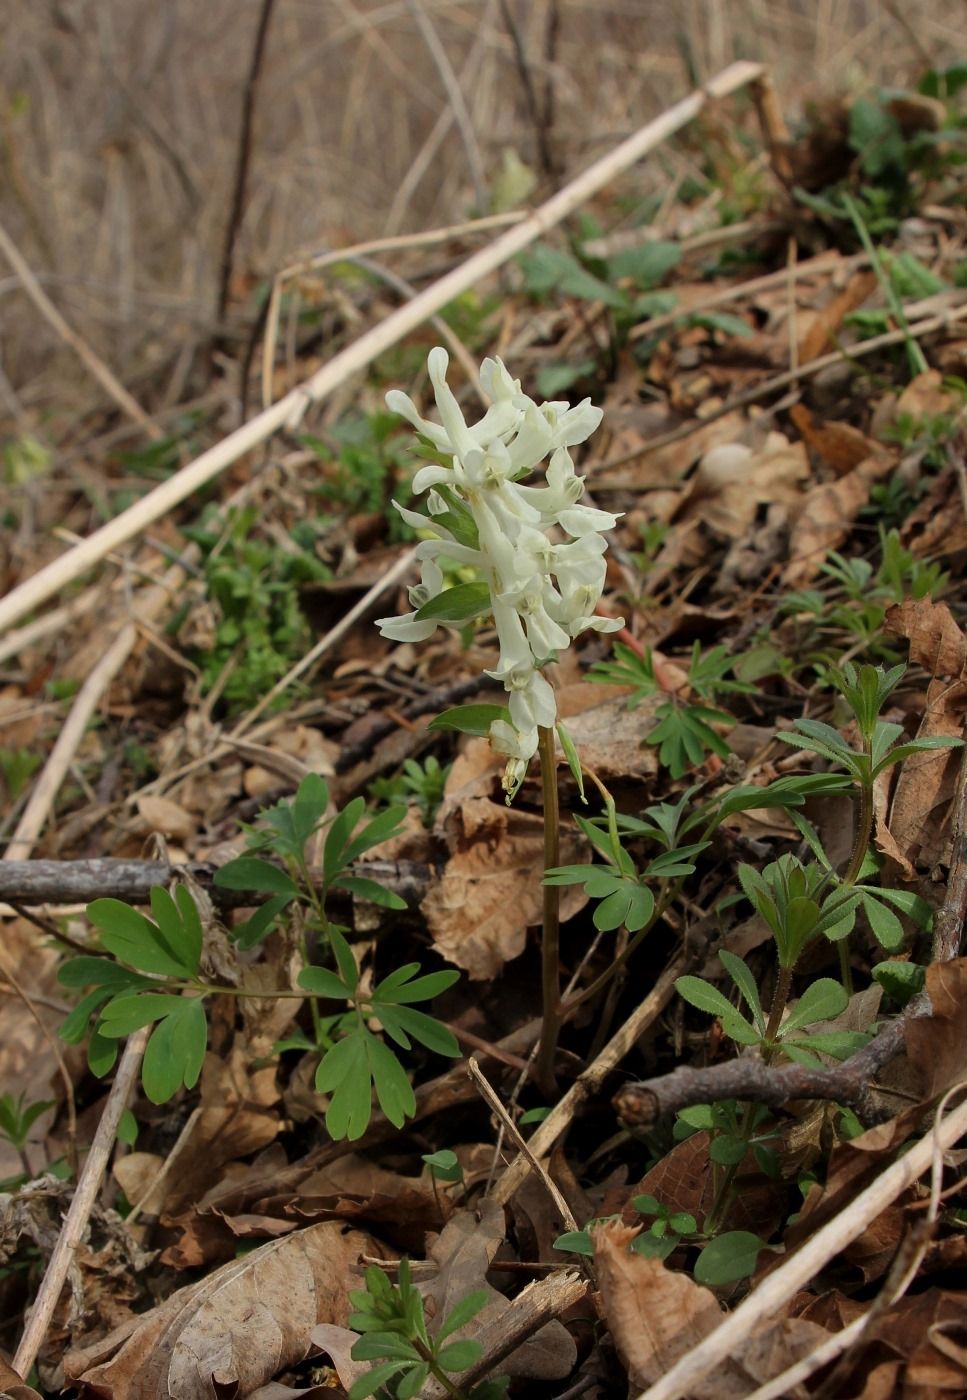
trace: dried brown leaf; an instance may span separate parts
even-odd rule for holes
[[[515,1303],[500,1293],[488,1282],[487,1273],[504,1239],[504,1216],[502,1208],[491,1200],[483,1199],[476,1212],[461,1210],[454,1215],[429,1251],[429,1259],[438,1266],[439,1272],[430,1282],[420,1285],[430,1318],[444,1318],[468,1293],[479,1290],[486,1292],[489,1300],[461,1336],[470,1337],[492,1330],[502,1317],[510,1317]],[[500,1363],[500,1373],[515,1377],[540,1380],[559,1380],[569,1375],[574,1366],[577,1355],[575,1344],[564,1326],[557,1319],[547,1322]]]
[[[967,1078],[967,1038],[964,1034],[964,1027],[967,1022],[967,957],[931,964],[926,970],[926,990],[931,1000],[932,1012],[930,1018],[913,1018],[906,1027],[904,1036],[907,1056],[922,1078],[924,1097],[933,1098]]]
[[[145,794],[137,799],[137,810],[149,831],[158,833],[177,841],[186,841],[194,835],[198,827],[198,817],[167,797]]]
[[[627,1252],[627,1247],[638,1231],[610,1222],[593,1230],[595,1264],[605,1315],[619,1355],[635,1388],[651,1386],[715,1329],[724,1317],[715,1295],[683,1273],[668,1269],[662,1261]],[[751,1379],[760,1384],[778,1375],[828,1337],[828,1331],[814,1323],[795,1318],[769,1320],[740,1345],[735,1356],[727,1360],[713,1375],[693,1384],[688,1394],[696,1400],[724,1400],[749,1394]]]
[[[543,822],[539,816],[498,805],[485,798],[471,798],[451,815],[448,825],[452,854],[440,878],[421,904],[437,950],[449,961],[467,971],[472,979],[489,979],[497,976],[506,962],[518,956],[524,949],[528,925],[539,923],[542,916]],[[575,832],[564,831],[561,844],[561,864],[579,861],[587,846]],[[561,903],[562,918],[568,919],[587,902],[581,887],[566,887]]]
[[[929,598],[909,599],[886,610],[884,630],[909,639],[910,660],[922,666],[931,677],[961,678],[967,666],[967,638],[945,603],[933,601]]]
[[[831,420],[820,422],[804,404],[796,404],[790,410],[790,416],[810,448],[840,476],[845,475],[878,451],[878,445],[858,429],[846,422]]]
[[[892,469],[892,460],[886,457],[872,456],[834,482],[821,484],[808,493],[794,522],[789,546],[790,561],[782,575],[783,586],[799,587],[813,579],[818,573],[827,552],[835,548],[845,540],[860,509],[867,503],[871,486]]]
[[[109,1400],[154,1400],[165,1394],[184,1400],[211,1400],[214,1377],[224,1386],[236,1382],[242,1395],[271,1380],[279,1370],[299,1362],[309,1353],[312,1329],[321,1321],[344,1323],[349,1313],[348,1290],[360,1284],[359,1255],[378,1252],[371,1238],[329,1221],[268,1244],[220,1268],[200,1282],[178,1291],[144,1317],[113,1358],[79,1374],[70,1354],[65,1358],[65,1376],[78,1385],[81,1397],[105,1397]]]

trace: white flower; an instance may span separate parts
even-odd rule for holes
[[[604,531],[614,528],[617,516],[580,503],[585,483],[576,474],[568,448],[584,442],[601,422],[602,412],[587,400],[572,408],[566,401],[538,404],[525,395],[499,359],[486,359],[479,376],[492,404],[475,424],[468,424],[446,380],[448,354],[439,346],[429,353],[428,368],[441,424],[424,419],[408,396],[393,389],[385,401],[431,443],[443,461],[421,467],[412,481],[415,494],[429,491],[427,517],[397,505],[403,520],[426,535],[414,552],[422,564],[421,583],[408,591],[414,612],[377,623],[383,635],[397,641],[422,641],[435,630],[436,620],[417,620],[418,609],[444,589],[439,559],[476,567],[489,589],[500,649],[499,666],[489,672],[508,691],[510,722],[498,720],[489,729],[493,749],[509,758],[503,784],[511,795],[516,792],[539,745],[539,728],[553,729],[557,715],[554,691],[540,669],[584,630],[615,631],[624,621],[600,617],[595,612],[606,578]],[[543,485],[522,485],[520,479],[549,457]],[[556,544],[547,532],[557,528],[571,539]]]

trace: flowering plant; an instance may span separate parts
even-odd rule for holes
[[[601,422],[602,412],[587,400],[572,408],[565,402],[534,403],[498,359],[485,359],[479,376],[492,404],[476,424],[469,426],[446,380],[448,353],[438,346],[429,353],[428,368],[442,424],[424,420],[407,394],[392,389],[386,396],[387,405],[407,419],[446,462],[422,467],[413,480],[414,493],[428,492],[428,517],[394,504],[407,524],[433,535],[415,548],[422,567],[421,582],[408,590],[413,611],[403,616],[378,620],[381,635],[400,642],[426,640],[440,623],[460,623],[480,611],[492,613],[500,646],[499,665],[487,673],[503,684],[509,695],[509,720],[495,719],[488,734],[493,748],[509,758],[503,785],[510,796],[516,792],[539,745],[539,730],[554,728],[557,712],[554,693],[542,669],[586,629],[608,632],[622,628],[624,621],[595,615],[606,576],[604,532],[614,527],[617,516],[580,503],[584,487],[567,449],[585,441]],[[477,568],[481,583],[461,593],[462,611],[434,604],[446,591],[440,558]],[[544,486],[522,485],[522,480],[549,457]]]

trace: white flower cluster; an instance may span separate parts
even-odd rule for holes
[[[584,491],[567,448],[585,441],[600,423],[602,411],[586,400],[572,409],[566,402],[534,403],[511,377],[500,359],[486,359],[479,375],[492,404],[476,424],[469,427],[446,380],[448,353],[438,346],[429,353],[428,367],[442,426],[423,419],[408,395],[394,389],[386,395],[387,406],[407,419],[449,463],[420,468],[412,482],[415,494],[429,489],[427,517],[395,504],[406,523],[436,536],[417,545],[416,554],[422,565],[421,583],[408,591],[413,613],[377,622],[383,636],[398,641],[419,641],[431,636],[439,622],[416,617],[419,609],[444,590],[439,558],[475,567],[487,585],[500,646],[499,666],[488,673],[508,690],[511,723],[496,720],[489,731],[493,747],[509,759],[503,785],[511,793],[517,789],[538,746],[538,727],[554,727],[557,710],[554,692],[540,669],[584,630],[615,631],[624,623],[594,615],[604,584],[606,543],[601,534],[615,525],[617,516],[579,503]],[[519,482],[549,457],[545,486],[525,486]]]

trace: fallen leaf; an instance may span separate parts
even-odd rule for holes
[[[967,1077],[967,1039],[964,1035],[964,1027],[967,1022],[967,958],[959,958],[941,963],[932,963],[926,970],[926,990],[931,1000],[932,1014],[926,1018],[912,1018],[906,1026],[904,1035],[907,1057],[921,1075],[924,1098],[933,1099]]]
[[[831,420],[820,422],[804,404],[796,404],[790,410],[790,416],[810,448],[840,476],[846,474],[878,451],[878,445],[858,429],[846,422]]]
[[[909,638],[911,659],[924,667],[933,678],[929,685],[917,737],[962,737],[967,691],[967,639],[945,605],[926,599],[910,600],[887,610],[885,629]],[[903,764],[897,778],[887,826],[902,863],[932,865],[945,859],[950,836],[945,818],[955,787],[960,755],[944,749],[912,754]]]
[[[722,1322],[724,1315],[713,1292],[695,1283],[687,1274],[668,1269],[662,1261],[629,1252],[627,1247],[638,1231],[613,1222],[599,1226],[592,1232],[596,1270],[605,1316],[621,1360],[635,1389],[654,1384]],[[688,1395],[696,1400],[727,1400],[748,1395],[750,1378],[759,1383],[772,1379],[830,1335],[822,1326],[798,1318],[770,1319],[710,1376],[691,1384]]]
[[[79,1387],[81,1397],[108,1397],[112,1400],[156,1400],[163,1395],[178,1400],[211,1400],[213,1376],[222,1384],[237,1382],[242,1395],[271,1380],[279,1370],[298,1363],[309,1353],[312,1329],[321,1321],[344,1323],[350,1312],[348,1290],[361,1285],[360,1255],[379,1253],[371,1238],[328,1221],[268,1244],[220,1268],[200,1282],[177,1291],[143,1318],[113,1358],[79,1374],[69,1352],[65,1360],[65,1377]]]
[[[0,1400],[42,1400],[40,1394],[32,1387],[26,1384],[17,1372],[0,1357]]]
[[[198,826],[198,817],[167,797],[145,794],[137,799],[137,811],[151,832],[157,832],[177,841],[186,841],[195,834]]]
[[[419,1285],[426,1301],[428,1317],[436,1319],[445,1318],[468,1293],[478,1290],[486,1292],[489,1300],[461,1335],[469,1338],[487,1329],[492,1329],[502,1316],[510,1316],[515,1305],[488,1282],[487,1273],[504,1239],[505,1230],[503,1208],[485,1197],[478,1205],[476,1214],[469,1210],[458,1211],[429,1250],[429,1261],[437,1265],[439,1271],[433,1279]],[[548,1322],[500,1362],[500,1374],[536,1380],[561,1380],[569,1375],[577,1359],[576,1345],[565,1327],[555,1319]]]
[[[909,639],[911,661],[920,665],[933,677],[961,677],[967,665],[967,638],[945,603],[935,602],[929,598],[909,599],[890,607],[886,613],[884,630]]]
[[[485,798],[471,798],[449,816],[448,827],[452,852],[439,880],[420,905],[438,952],[476,980],[495,978],[507,961],[519,956],[525,947],[527,927],[542,919],[543,821],[539,816],[497,804]],[[561,864],[576,862],[586,855],[587,845],[576,832],[564,830],[561,842]],[[562,890],[561,918],[567,920],[587,902],[580,885]]]
[[[782,575],[782,584],[787,587],[799,587],[813,579],[818,573],[828,551],[837,548],[846,538],[859,511],[869,500],[870,487],[893,468],[892,458],[884,456],[871,456],[834,482],[821,484],[807,494],[793,524],[789,546],[789,561]]]
[[[850,279],[846,287],[832,298],[824,307],[809,318],[810,324],[799,340],[798,359],[800,364],[805,364],[821,355],[832,343],[846,316],[864,303],[877,287],[877,278],[873,272],[858,271]]]

